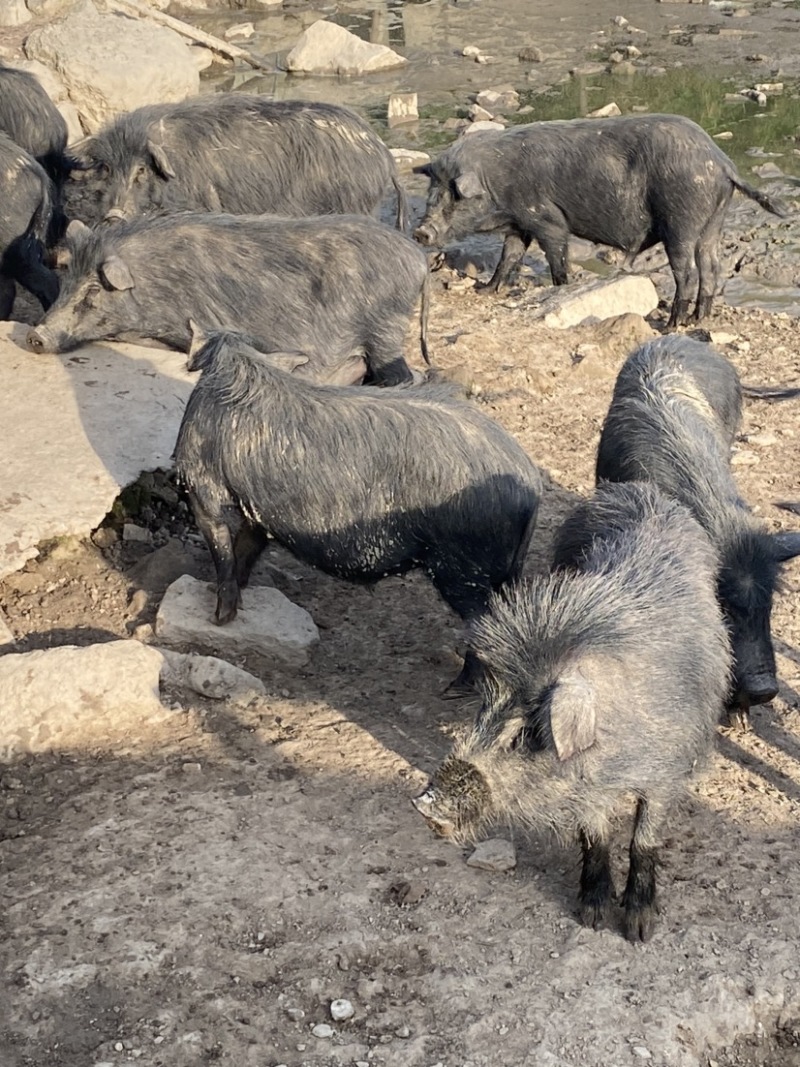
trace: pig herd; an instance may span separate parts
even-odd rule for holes
[[[725,209],[737,188],[777,215],[784,208],[740,180],[732,164],[700,128],[679,115],[542,123],[462,139],[425,168],[431,193],[414,242],[405,235],[407,208],[392,156],[367,124],[348,108],[230,93],[132,111],[68,151],[63,121],[33,75],[0,65],[0,317],[11,316],[17,283],[35,295],[46,313],[26,341],[33,352],[62,352],[91,340],[119,337],[154,339],[187,352],[197,379],[175,445],[175,466],[217,570],[217,623],[234,620],[254,565],[270,538],[329,575],[365,583],[420,567],[468,629],[467,653],[450,691],[478,694],[475,722],[413,803],[434,830],[464,843],[501,821],[579,839],[583,852],[579,899],[584,924],[605,923],[614,896],[609,847],[614,814],[628,797],[636,804],[623,906],[625,934],[634,941],[650,938],[656,913],[657,847],[664,820],[694,767],[709,751],[722,712],[740,715],[778,693],[769,617],[782,563],[800,554],[800,534],[770,535],[737,494],[729,452],[741,418],[742,390],[734,367],[707,345],[673,334],[634,351],[620,372],[599,445],[596,494],[576,507],[558,533],[548,575],[528,578],[522,573],[535,528],[542,483],[538,469],[512,436],[448,385],[416,380],[403,355],[406,330],[418,303],[420,353],[427,363],[428,264],[422,247],[484,230],[506,236],[491,291],[508,281],[534,238],[545,252],[555,285],[567,282],[567,240],[570,233],[635,253],[663,241],[677,284],[669,325],[705,317],[720,283],[718,244]],[[397,198],[395,229],[371,217],[389,191]]]

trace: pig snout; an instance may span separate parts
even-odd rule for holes
[[[737,703],[751,706],[769,703],[778,695],[778,685],[774,674],[764,673],[739,680],[739,690],[737,694]]]
[[[437,230],[431,223],[423,221],[418,228],[414,230],[413,235],[415,240],[419,243],[425,246],[430,246],[435,244],[437,239]]]
[[[451,820],[444,817],[440,810],[439,797],[430,783],[423,792],[412,799],[412,803],[416,809],[423,817],[431,828],[437,833],[446,837],[454,828]]]
[[[52,353],[58,351],[58,346],[56,338],[48,329],[40,325],[29,330],[26,336],[26,345],[29,350],[38,353]]]

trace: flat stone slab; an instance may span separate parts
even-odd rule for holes
[[[550,328],[565,329],[579,324],[587,319],[601,320],[628,313],[634,313],[644,317],[658,307],[658,295],[651,278],[641,275],[624,275],[616,278],[578,285],[557,287],[550,292],[539,309],[544,325]]]
[[[158,610],[155,631],[160,641],[173,646],[194,646],[225,658],[254,653],[288,666],[299,667],[307,663],[309,651],[319,640],[319,633],[309,613],[292,602],[276,589],[268,587],[248,587],[243,593],[243,603],[234,622],[219,627],[215,622],[216,592],[214,585],[199,581],[189,575],[184,575],[169,586]]]
[[[86,536],[101,523],[122,488],[136,480],[142,471],[171,466],[171,457],[185,404],[196,376],[186,372],[186,354],[128,344],[94,343],[63,355],[35,355],[22,348],[28,326],[4,321],[0,325],[0,372],[4,384],[0,394],[0,447],[3,457],[3,476],[0,482],[0,578],[22,568],[27,560],[38,555],[36,545],[45,540],[68,535]]]
[[[83,748],[104,748],[138,736],[144,724],[160,721],[172,714],[162,705],[159,694],[159,680],[165,657],[158,651],[132,640],[123,640],[83,647],[69,646],[0,656],[0,689],[2,708],[0,716],[0,760],[37,752]]]
[[[267,693],[264,684],[250,672],[216,657],[184,653],[162,648],[161,653],[164,659],[160,677],[162,684],[188,689],[211,700],[224,700],[237,705],[244,706]]]

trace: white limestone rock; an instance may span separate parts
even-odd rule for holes
[[[291,72],[324,75],[355,75],[391,69],[407,64],[407,59],[386,46],[367,42],[342,27],[325,20],[319,20],[311,25],[300,37],[286,58],[286,68]]]

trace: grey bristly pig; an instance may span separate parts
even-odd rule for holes
[[[489,613],[473,627],[473,648],[484,668],[480,683],[482,703],[471,732],[455,746],[414,804],[435,830],[460,842],[474,839],[492,823],[505,822],[534,830],[553,830],[563,839],[579,837],[583,852],[579,913],[584,924],[598,926],[614,896],[609,856],[612,819],[625,798],[637,798],[627,883],[623,897],[625,934],[631,940],[647,940],[652,934],[656,912],[657,843],[662,824],[698,760],[707,755],[729,683],[730,653],[725,627],[715,596],[716,555],[707,536],[687,510],[649,485],[604,485],[568,519],[557,539],[582,548],[577,566],[534,579],[494,599]]]

